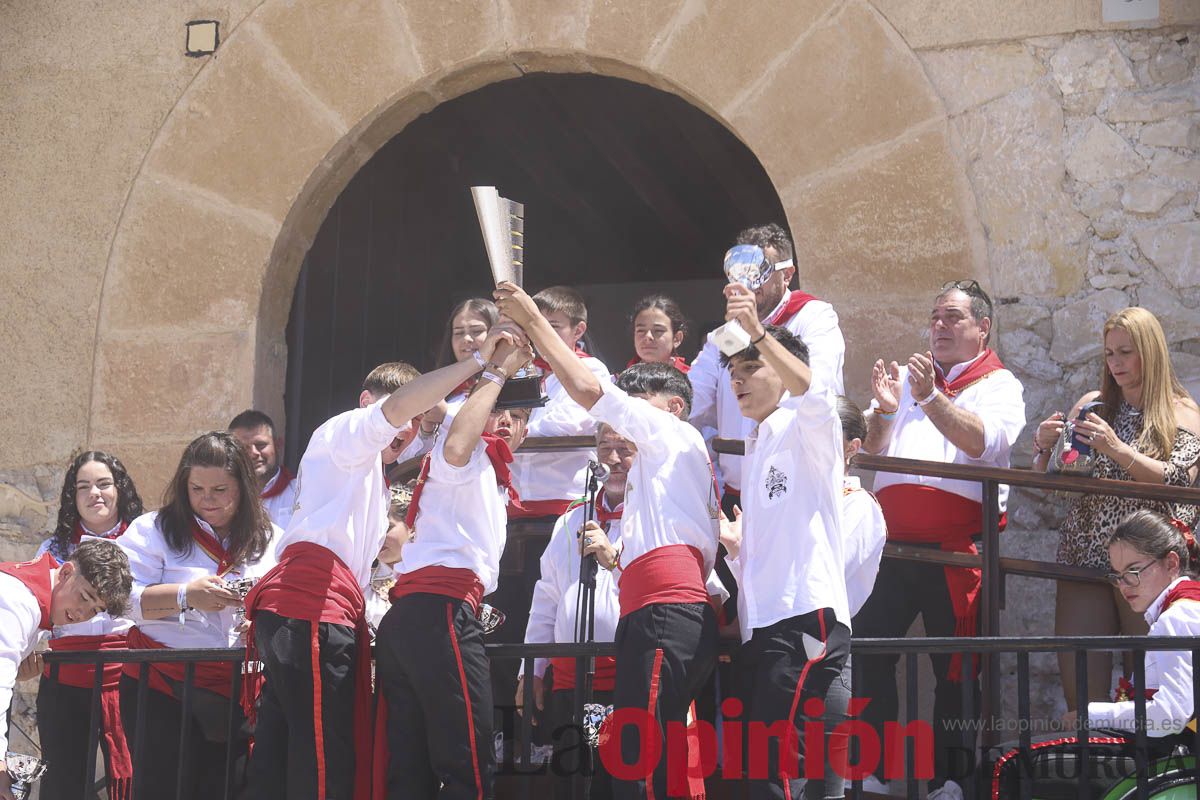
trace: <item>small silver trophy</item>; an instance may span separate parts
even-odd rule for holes
[[[488,604],[484,603],[479,606],[478,618],[482,626],[485,635],[493,633],[497,629],[505,622],[506,616],[502,611]]]
[[[47,766],[45,762],[35,757],[11,752],[7,752],[5,758],[7,769],[11,779],[11,792],[17,800],[24,800],[28,798],[34,782],[35,782],[47,772]]]
[[[493,278],[497,284],[507,280],[523,288],[524,232],[524,205],[502,197],[494,186],[473,186],[471,191],[478,217]],[[519,371],[505,381],[496,404],[496,409],[513,408],[533,408],[545,405],[548,399],[542,392],[542,375],[536,367],[529,366]]]
[[[613,706],[596,703],[586,703],[583,710],[583,727],[586,741],[593,750],[599,747],[600,735],[604,723],[613,712]]]
[[[791,267],[794,262],[790,259],[773,263],[768,260],[762,248],[756,245],[737,245],[727,251],[724,260],[724,271],[730,283],[737,283],[754,292],[768,281],[774,272]],[[724,355],[731,357],[750,346],[750,336],[736,320],[730,320],[707,335],[708,341],[716,346]]]

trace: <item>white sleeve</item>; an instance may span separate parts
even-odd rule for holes
[[[871,594],[878,573],[886,539],[886,525],[879,504],[864,490],[856,490],[846,496],[843,506],[843,529],[845,533],[845,576],[849,611],[853,617],[862,607]]]
[[[795,396],[785,393],[778,406],[796,411],[795,421],[800,428],[814,428],[825,424],[832,420],[837,420],[840,433],[840,418],[837,412],[837,393],[830,387],[813,383],[805,393]]]
[[[1193,694],[1191,653],[1187,651],[1163,651],[1156,654],[1159,665],[1159,684],[1153,697],[1145,701],[1147,736],[1161,737],[1182,732],[1193,716]],[[1150,631],[1151,635],[1182,636],[1194,636],[1200,633],[1200,603],[1181,601],[1165,611]],[[1134,701],[1112,703],[1088,703],[1089,723],[1094,727],[1107,727],[1123,730],[1133,730],[1136,726]]]
[[[1016,442],[1026,423],[1025,406],[1023,399],[1023,385],[1006,369],[985,382],[987,391],[980,392],[980,402],[972,410],[980,419],[984,427],[985,449],[978,461],[990,464],[1002,464],[1007,466],[1012,445]]]
[[[309,445],[310,449],[316,446],[327,451],[330,459],[335,465],[344,470],[354,469],[371,464],[379,459],[380,453],[400,432],[402,428],[391,425],[383,414],[382,405],[385,401],[381,400],[372,405],[341,414],[329,420],[318,429]]]
[[[8,587],[9,583],[16,584],[15,579],[4,583],[7,596],[0,600],[0,755],[7,750],[8,712],[20,663],[36,644],[41,613],[31,593],[15,591]]]
[[[693,396],[689,422],[703,434],[706,441],[710,440],[715,433],[718,426],[717,407],[717,397],[719,389],[719,378],[721,370],[717,348],[706,342],[693,362],[687,376],[692,386]]]
[[[156,523],[157,514],[149,513],[137,518],[116,542],[128,557],[133,582],[126,614],[135,624],[145,622],[141,605],[143,592],[148,587],[162,583],[166,560],[166,544],[161,532],[157,530]]]
[[[631,397],[615,385],[605,387],[603,396],[592,406],[591,415],[610,426],[623,437],[633,442],[639,449],[651,453],[664,453],[667,448],[663,435],[677,425],[686,424],[668,412],[655,407],[644,399]],[[686,430],[687,436],[695,436],[691,431]]]
[[[706,592],[709,597],[716,597],[723,604],[729,600],[730,596],[729,592],[714,569],[710,571],[706,584]]]
[[[832,305],[822,301],[812,301],[801,311],[804,316],[804,325],[797,334],[809,349],[810,366],[818,383],[831,388],[835,394],[843,394],[843,367],[845,347],[844,337],[840,330],[838,316]],[[803,313],[812,309],[810,314]]]
[[[447,437],[439,437],[431,453],[430,462],[430,469],[426,480],[449,484],[463,484],[476,479],[484,470],[491,469],[491,463],[486,453],[486,444],[482,438],[478,442],[467,463],[461,467],[452,465],[445,459],[444,450]]]
[[[553,643],[555,639],[555,624],[566,581],[566,573],[561,562],[562,550],[567,547],[574,535],[567,530],[569,521],[578,514],[573,510],[561,516],[556,522],[550,539],[540,559],[540,576],[535,585],[524,642],[529,643]],[[538,677],[543,677],[550,659],[536,658],[534,665],[534,674]],[[522,659],[519,675],[523,673],[524,663]]]
[[[595,422],[589,412],[567,395],[560,399],[552,400],[544,407],[533,410],[528,427],[528,435],[540,437],[551,436],[572,436],[591,435],[595,430]],[[606,392],[611,383],[611,376],[606,366],[596,358],[588,358],[585,362],[591,372],[599,380],[602,390]]]

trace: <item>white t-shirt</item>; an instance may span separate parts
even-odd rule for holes
[[[292,480],[279,494],[262,500],[263,506],[272,522],[282,530],[286,530],[293,514],[296,497],[296,481]],[[277,469],[275,474],[263,489],[262,493],[268,492],[282,479],[284,474],[282,469]]]
[[[124,634],[132,625],[132,621],[123,617],[112,617],[105,612],[100,612],[87,621],[57,626],[52,629],[52,638],[76,636],[102,636],[112,634]],[[53,553],[51,546],[56,540],[52,537],[43,541],[36,553],[35,558],[40,558],[44,553],[49,552],[61,561],[66,560]],[[117,526],[105,534],[98,535],[90,534],[85,527],[80,542],[95,538],[115,540],[113,535],[120,526]],[[75,546],[71,545],[68,553],[74,553]]]
[[[1194,706],[1191,651],[1147,651],[1145,656],[1144,687],[1158,690],[1145,704],[1147,736],[1162,737],[1182,732],[1194,715]],[[1184,599],[1178,600],[1159,615],[1159,608],[1170,589],[1187,578],[1180,577],[1175,580],[1151,603],[1144,616],[1150,627],[1147,635],[1154,637],[1200,637],[1200,602]],[[1134,700],[1119,702],[1089,702],[1088,717],[1090,726],[1133,731],[1136,725]]]
[[[466,465],[459,467],[447,463],[444,453],[446,435],[441,435],[431,453],[430,468],[420,496],[417,515],[413,525],[414,539],[404,546],[402,561],[396,565],[397,575],[403,575],[431,566],[468,569],[474,572],[483,585],[485,595],[494,591],[497,585],[500,559],[506,543],[507,525],[507,491],[498,485],[496,473],[486,452],[486,442],[480,438]]]
[[[686,422],[640,398],[631,397],[615,385],[606,384],[600,399],[592,407],[591,414],[638,447],[628,477],[624,502],[621,564],[626,569],[640,556],[658,547],[682,544],[696,548],[703,556],[703,574],[708,575],[713,569],[719,535],[718,519],[719,509],[711,466],[703,439],[698,431]]]
[[[844,465],[842,455],[842,433],[833,390],[815,386],[798,398],[785,394],[777,409],[753,430],[747,441],[746,481],[741,493],[743,538],[738,558],[726,560],[739,586],[738,619],[743,641],[749,641],[754,630],[822,608],[832,608],[839,622],[851,627],[845,578],[846,564],[842,522]]]
[[[587,464],[596,458],[595,448],[545,452],[516,452],[512,466],[513,481],[523,501],[556,500],[573,500],[582,495],[585,487]],[[586,410],[570,397],[556,374],[550,373],[545,380],[543,389],[548,399],[547,405],[532,410],[527,430],[529,437],[594,436],[597,424]],[[609,369],[598,359],[589,356],[581,360],[605,387],[611,384]]]
[[[277,553],[281,554],[288,545],[299,542],[312,542],[328,549],[341,559],[365,591],[369,584],[372,564],[378,555],[388,528],[387,517],[390,505],[390,495],[384,478],[381,452],[403,429],[388,422],[382,411],[383,399],[372,405],[340,414],[325,422],[313,433],[294,482],[296,494],[295,510],[289,525],[278,542]]]
[[[881,507],[869,491],[862,489],[859,479],[855,476],[846,475],[844,479],[843,498],[843,536],[846,564],[845,575],[849,612],[852,617],[859,612],[872,592],[886,541],[887,530]]]
[[[40,633],[41,611],[33,594],[19,579],[0,572],[0,753],[7,751],[8,712],[20,664],[36,648]]]
[[[976,414],[981,420],[984,428],[985,450],[977,460],[955,447],[926,415],[924,407],[916,405],[908,379],[908,369],[906,365],[900,368],[901,395],[889,443],[882,455],[947,463],[1006,468],[1010,466],[1010,450],[1026,423],[1022,384],[1012,373],[1005,369],[994,371],[976,383],[963,389],[954,397],[948,397],[957,407]],[[890,485],[915,484],[936,488],[982,503],[982,484],[974,481],[959,481],[937,477],[878,472],[873,487],[877,494]],[[951,382],[972,364],[975,359],[953,367],[946,377]],[[1008,485],[999,485],[999,505],[1002,512],[1006,507]],[[879,407],[873,400],[871,410]]]
[[[731,387],[729,371],[720,365],[720,352],[716,346],[706,342],[693,363],[688,377],[693,387],[693,402],[690,420],[704,435],[706,441],[714,436],[741,440],[747,438],[755,423],[742,415]],[[836,395],[843,392],[842,376],[845,346],[836,312],[828,302],[812,300],[782,326],[800,338],[808,348],[814,384],[832,387]],[[740,489],[743,466],[742,457],[723,454],[716,457],[717,476],[723,488]],[[789,291],[766,319],[771,320],[779,315],[790,297]]]
[[[221,611],[202,611],[195,609],[184,612],[182,625],[178,614],[148,621],[142,614],[142,596],[147,587],[162,584],[185,584],[204,576],[217,574],[218,563],[200,547],[194,543],[187,553],[179,553],[171,549],[157,524],[158,512],[149,512],[133,521],[126,532],[116,542],[128,556],[133,580],[128,609],[128,615],[144,634],[163,645],[173,648],[217,648],[238,647],[244,644],[243,633],[235,630],[241,622],[237,608],[227,608]],[[260,577],[276,565],[275,542],[282,532],[273,525],[273,536],[260,560],[234,569],[222,576],[225,581]],[[213,535],[213,529],[202,520],[196,518],[203,529]]]

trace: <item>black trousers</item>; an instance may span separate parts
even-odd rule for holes
[[[255,745],[248,771],[247,800],[283,799],[304,800],[318,797],[314,700],[314,687],[310,622],[261,611],[256,614],[254,626],[257,651],[263,664],[264,679],[255,729]],[[354,628],[331,623],[318,623],[322,732],[326,796],[327,800],[352,800],[356,765],[353,741],[353,713],[357,654]]]
[[[575,697],[574,688],[550,691],[546,710],[554,750],[551,763],[551,772],[555,779],[555,800],[568,800],[571,796],[572,781],[590,778],[588,799],[593,800],[610,800],[612,796],[612,778],[597,755],[586,741],[581,727],[574,724],[572,719]],[[609,691],[592,691],[592,702],[603,705],[612,705],[613,693]]]
[[[873,592],[853,622],[854,636],[866,638],[903,638],[918,615],[922,616],[927,637],[955,636],[956,623],[943,566],[886,558],[881,564]],[[963,780],[973,761],[974,733],[964,734],[970,727],[956,721],[965,720],[962,683],[948,679],[952,656],[945,654],[930,654],[935,679],[933,721],[934,742],[932,787],[936,788],[949,779]],[[878,733],[880,742],[884,742],[883,722],[899,722],[899,705],[895,674],[900,655],[862,657],[863,687],[855,687],[857,695],[870,700],[862,716]],[[961,673],[971,696],[972,720],[979,720],[980,690],[970,656],[963,656]],[[876,777],[884,778],[885,754],[876,770]],[[909,719],[917,719],[916,709],[908,709]]]
[[[667,732],[669,723],[677,723],[671,728],[681,731],[686,727],[688,707],[704,685],[713,668],[717,653],[718,634],[715,613],[707,603],[670,603],[648,605],[621,618],[616,631],[616,673],[614,695],[615,714],[637,712],[647,723],[647,741],[643,741],[640,726],[628,724],[620,726],[620,754],[623,767],[646,765],[635,778],[623,779],[610,762],[607,767],[614,772],[613,795],[618,799],[647,797],[647,780],[652,781],[653,796],[658,799],[682,795],[680,791],[670,792],[685,785],[686,764],[668,764]],[[657,747],[659,757],[655,763],[647,765],[647,757]],[[676,779],[668,782],[668,768],[674,773]]]
[[[824,699],[831,685],[839,676],[849,653],[850,633],[846,625],[838,622],[832,609],[825,608],[782,620],[766,627],[753,629],[751,638],[739,650],[734,665],[735,694],[743,703],[743,741],[746,754],[743,764],[751,798],[802,798],[805,790],[804,725],[810,718],[804,705],[811,698]],[[786,742],[788,731],[775,723],[790,721],[793,742]]]
[[[40,796],[44,800],[77,800],[96,797],[94,776],[86,775],[88,752],[92,690],[68,685],[43,675],[40,680],[37,698],[37,722],[43,757],[46,762],[54,766],[39,780]],[[108,756],[108,748],[102,736],[97,736],[106,760]]]
[[[495,768],[492,689],[482,627],[469,603],[438,594],[417,593],[398,598],[380,624],[376,642],[377,684],[386,703],[389,751],[386,787],[389,800],[438,797],[442,800],[474,800],[492,797]]]
[[[189,726],[187,751],[181,751],[181,730],[185,721],[181,700],[149,687],[146,693],[145,729],[142,735],[142,758],[134,754],[134,785],[141,787],[132,800],[156,800],[176,797],[177,782],[182,774],[183,799],[192,800],[212,800],[226,797],[226,747],[233,749],[233,798],[242,786],[248,740],[245,722],[240,707],[234,707],[236,735],[233,743],[225,740],[230,701],[222,695],[194,687],[192,711],[185,723]],[[132,751],[137,736],[138,680],[123,674],[120,685],[121,718]]]

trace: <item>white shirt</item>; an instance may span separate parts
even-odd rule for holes
[[[822,608],[832,608],[839,623],[851,626],[845,578],[846,564],[842,521],[844,469],[841,426],[833,390],[815,386],[796,398],[785,394],[777,409],[753,430],[747,442],[746,482],[741,493],[743,539],[737,559],[726,560],[739,586],[738,617],[743,642],[750,639],[754,630]]]
[[[596,458],[595,448],[558,451],[516,452],[512,466],[513,482],[523,500],[572,500],[582,495],[585,487],[587,464]],[[596,423],[586,410],[570,397],[556,374],[550,373],[544,381],[544,391],[548,401],[546,405],[532,410],[526,434],[531,437],[576,436],[593,436],[596,430]],[[611,385],[609,369],[598,359],[589,356],[581,360],[605,387]]]
[[[845,560],[845,577],[849,612],[852,617],[860,611],[873,590],[886,540],[886,525],[881,508],[871,493],[861,488],[859,477],[846,475],[844,479],[843,498],[843,543]]]
[[[573,642],[575,637],[579,589],[580,553],[577,533],[583,525],[585,506],[579,505],[557,519],[549,542],[540,558],[540,577],[535,585],[525,637],[525,643]],[[613,642],[620,615],[617,583],[611,571],[598,567],[596,578],[594,625],[595,642]],[[610,522],[608,538],[619,547],[622,534],[623,519]],[[538,657],[535,661],[534,674],[542,678],[550,660]]]
[[[431,454],[430,467],[420,498],[418,511],[413,527],[415,538],[404,546],[402,561],[396,565],[396,572],[401,575],[432,566],[468,569],[475,573],[483,585],[485,595],[494,591],[497,585],[500,559],[506,543],[507,491],[498,485],[496,473],[486,452],[486,443],[480,438],[466,465],[457,467],[446,461],[444,451],[446,436],[441,435]]]
[[[1026,422],[1022,383],[1007,369],[993,371],[983,379],[963,389],[954,397],[948,397],[957,407],[973,413],[981,419],[984,428],[985,450],[978,460],[958,449],[943,435],[926,415],[924,408],[915,404],[908,378],[908,367],[900,367],[901,395],[889,442],[882,455],[947,463],[1006,468],[1010,466],[1010,451]],[[932,487],[982,503],[982,484],[972,481],[959,481],[936,477],[878,472],[873,485],[876,493],[893,484],[917,484]],[[952,368],[946,377],[949,383],[973,363],[974,359]],[[999,507],[1002,512],[1006,507],[1008,485],[999,485]],[[872,401],[871,410],[878,408],[877,402]]]
[[[632,398],[614,384],[603,386],[603,394],[591,409],[591,414],[638,447],[627,480],[623,515],[622,536],[624,543],[621,559],[622,567],[627,568],[640,556],[658,547],[682,544],[696,548],[704,557],[703,574],[708,575],[713,569],[719,536],[718,519],[719,507],[711,466],[703,439],[699,432],[686,422],[640,398]]]
[[[237,607],[208,612],[194,609],[184,612],[182,625],[177,613],[161,619],[147,620],[142,613],[142,596],[147,587],[162,584],[186,584],[198,578],[216,574],[219,564],[195,543],[188,552],[181,554],[171,549],[157,523],[158,511],[142,515],[133,521],[126,532],[116,541],[128,557],[133,580],[128,609],[129,616],[144,634],[163,645],[173,648],[217,648],[238,647],[244,644],[243,633],[234,630],[241,622]],[[273,536],[260,560],[234,569],[222,576],[226,580],[260,577],[276,564],[275,542],[282,532],[273,525]],[[203,529],[212,535],[213,529],[202,520],[196,518]]]
[[[294,515],[277,545],[277,554],[295,542],[312,542],[328,549],[341,559],[365,591],[369,583],[372,564],[378,555],[388,528],[387,517],[391,498],[384,480],[381,451],[403,430],[388,422],[383,413],[381,400],[370,406],[346,412],[329,419],[313,433],[295,478],[296,498]]]
[[[263,506],[272,522],[282,530],[286,529],[293,515],[296,498],[296,492],[297,482],[293,479],[278,495],[262,500]],[[261,492],[265,493],[273,488],[283,475],[282,469],[279,468]]]
[[[731,387],[729,371],[720,365],[720,353],[716,346],[706,342],[693,363],[688,377],[693,387],[693,402],[690,420],[704,435],[706,441],[714,436],[742,440],[747,438],[755,423],[742,415]],[[808,348],[814,383],[833,387],[835,395],[843,393],[842,375],[845,346],[836,312],[828,302],[812,300],[782,326],[803,341]],[[742,457],[722,454],[717,457],[718,478],[724,487],[739,489],[742,485]],[[781,311],[790,296],[789,291],[767,318],[771,319]]]
[[[1145,701],[1147,736],[1162,737],[1182,732],[1194,715],[1191,651],[1147,651],[1145,657],[1145,688],[1157,689],[1153,697]],[[1158,610],[1170,589],[1187,578],[1176,578],[1151,604],[1143,616],[1150,625],[1148,636],[1200,636],[1200,601],[1178,600],[1159,616]],[[1088,707],[1089,724],[1094,728],[1109,728],[1132,731],[1136,728],[1135,703],[1131,700],[1119,702],[1089,702]]]
[[[111,617],[105,612],[100,612],[87,621],[52,627],[51,638],[57,638],[75,636],[102,636],[112,634],[124,634],[132,625],[132,621],[123,617]],[[80,542],[95,538],[112,539],[118,525],[105,534],[98,536],[89,532],[85,526]],[[53,536],[41,542],[34,559],[39,558],[46,552],[52,552],[50,549],[55,540]],[[74,553],[75,545],[70,545],[70,552]]]
[[[20,664],[35,648],[39,639],[41,616],[41,611],[33,594],[19,579],[0,572],[0,753],[7,751],[8,711]]]

